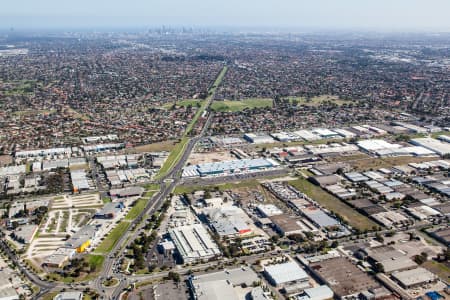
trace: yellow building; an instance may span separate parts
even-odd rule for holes
[[[88,248],[91,244],[91,240],[89,239],[85,241],[82,244],[76,248],[77,253],[81,253],[85,251],[87,247]]]
[[[89,225],[87,225],[83,227],[65,242],[65,247],[68,247],[74,249],[77,253],[81,253],[86,251],[87,248],[91,245],[92,241],[92,240],[95,236],[96,230],[95,226]]]

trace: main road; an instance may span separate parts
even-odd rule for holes
[[[202,129],[198,135],[190,138],[183,150],[179,159],[169,171],[158,179],[157,183],[160,183],[160,189],[148,202],[146,206],[140,214],[131,223],[127,231],[117,242],[106,258],[100,276],[94,282],[94,287],[102,295],[112,299],[117,299],[128,282],[122,279],[117,286],[111,289],[104,289],[102,285],[102,281],[113,274],[112,270],[115,262],[119,260],[127,246],[130,243],[141,233],[142,229],[145,225],[144,218],[150,215],[161,207],[165,200],[179,183],[181,179],[182,169],[186,163],[197,142],[204,137],[211,122],[211,116],[210,107],[214,99],[216,91],[227,70],[225,65],[210,90],[212,92],[207,99],[207,102],[200,114],[201,115],[204,111],[208,111],[209,115]],[[196,118],[194,124],[190,124],[189,128],[195,128]],[[190,129],[187,134],[191,133]]]

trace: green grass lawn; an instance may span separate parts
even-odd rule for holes
[[[184,149],[189,140],[189,138],[185,137],[181,139],[181,141],[177,144],[176,144],[172,151],[170,153],[168,157],[163,165],[159,171],[156,177],[159,178],[165,175],[176,163],[179,160]]]
[[[450,136],[450,131],[441,131],[439,132],[433,133],[432,132],[431,137],[436,138],[441,135],[443,135]]]
[[[242,111],[246,109],[258,108],[271,107],[273,106],[273,99],[267,98],[248,98],[250,99],[236,100],[234,101],[230,100],[218,101],[214,101],[211,106],[211,110],[218,112],[233,112]],[[298,105],[314,106],[318,106],[326,102],[330,102],[339,105],[347,104],[352,103],[352,101],[339,99],[337,96],[324,95],[318,96],[307,99],[304,97],[287,97],[291,103],[296,101]]]
[[[95,270],[99,270],[102,266],[105,258],[103,255],[96,255],[90,254],[86,256],[86,259],[89,265],[95,268]]]
[[[131,224],[127,221],[123,221],[118,224],[99,245],[96,249],[94,253],[109,253],[113,248],[117,242],[120,237],[125,233],[130,225]],[[100,255],[96,255],[94,256],[98,256]]]
[[[170,151],[174,148],[175,144],[176,143],[172,140],[166,140],[168,141],[163,141],[161,142],[143,145],[131,148],[128,148],[124,151],[127,153],[134,153],[139,152],[137,153],[147,152],[151,152]]]
[[[83,260],[88,263],[89,267],[88,270],[91,270],[88,272],[84,271],[81,276],[77,277],[67,276],[64,277],[57,273],[50,273],[47,275],[50,280],[69,283],[92,280],[98,276],[101,270],[105,257],[101,255],[88,254],[83,257]]]
[[[146,190],[147,191],[155,191],[160,189],[160,188],[159,184],[151,183],[144,185],[144,187]]]
[[[349,100],[345,100],[339,99],[339,97],[338,96],[326,95],[320,95],[322,96],[310,97],[312,98],[308,99],[305,97],[287,97],[290,101],[291,103],[295,101],[297,101],[298,105],[314,106],[318,106],[326,102],[330,102],[340,106],[340,105],[352,103],[353,101]]]
[[[319,187],[311,183],[307,180],[303,178],[299,178],[299,179],[292,181],[287,182],[300,191],[304,193],[314,200],[325,207],[329,210],[340,215],[353,227],[362,231],[367,230],[371,230],[375,226],[379,226],[369,219],[352,208],[348,205]]]
[[[48,293],[44,295],[43,295],[41,299],[44,300],[53,300],[56,295],[59,293],[57,292],[52,292]]]
[[[273,107],[273,100],[266,98],[251,98],[253,99],[248,99],[236,101],[227,100],[219,101],[214,101],[211,105],[211,110],[218,112],[233,112],[242,111],[246,109],[258,108]]]
[[[128,213],[125,218],[125,220],[134,220],[145,207],[149,200],[149,199],[140,198],[134,205]],[[157,191],[147,191],[144,196],[149,198],[153,196],[153,194]]]
[[[168,109],[172,107],[174,103],[177,106],[186,107],[188,106],[197,107],[198,104],[202,105],[205,100],[197,99],[185,99],[187,100],[182,100],[174,102],[164,104],[163,107],[164,108]]]

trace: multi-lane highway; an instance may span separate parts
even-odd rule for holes
[[[196,144],[205,134],[210,123],[211,117],[210,113],[202,129],[198,135],[190,138],[183,150],[179,159],[169,171],[165,175],[161,176],[157,182],[160,186],[160,190],[149,200],[145,208],[131,223],[127,232],[121,237],[105,260],[101,274],[94,282],[95,288],[105,297],[112,299],[117,299],[125,286],[128,284],[128,280],[122,280],[124,275],[119,275],[112,272],[113,264],[122,258],[122,254],[128,244],[132,242],[140,233],[145,224],[143,221],[145,217],[152,214],[161,207],[165,200],[174,189],[178,185],[180,181],[182,170],[188,159]],[[220,83],[220,78],[222,78],[227,69],[225,66],[220,73],[212,88],[212,93],[208,98],[205,106],[204,111],[209,111],[214,98],[217,87]],[[106,278],[112,275],[117,276],[120,280],[119,284],[114,288],[105,290],[102,286],[102,281]]]

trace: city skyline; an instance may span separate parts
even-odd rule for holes
[[[241,2],[236,0],[221,2],[217,1],[207,2],[202,0],[184,1],[177,0],[161,1],[152,1],[132,0],[125,4],[118,1],[78,1],[74,3],[61,3],[54,0],[47,0],[36,2],[22,0],[3,4],[0,21],[0,28],[21,28],[28,29],[51,28],[118,28],[158,26],[163,25],[176,26],[211,27],[297,28],[334,29],[355,29],[393,31],[450,31],[450,23],[446,13],[450,10],[450,3],[443,0],[426,1],[418,0],[409,1],[403,0],[393,2],[385,0],[365,2],[352,0],[337,1],[321,0],[312,2],[287,0],[281,4],[271,0]]]

